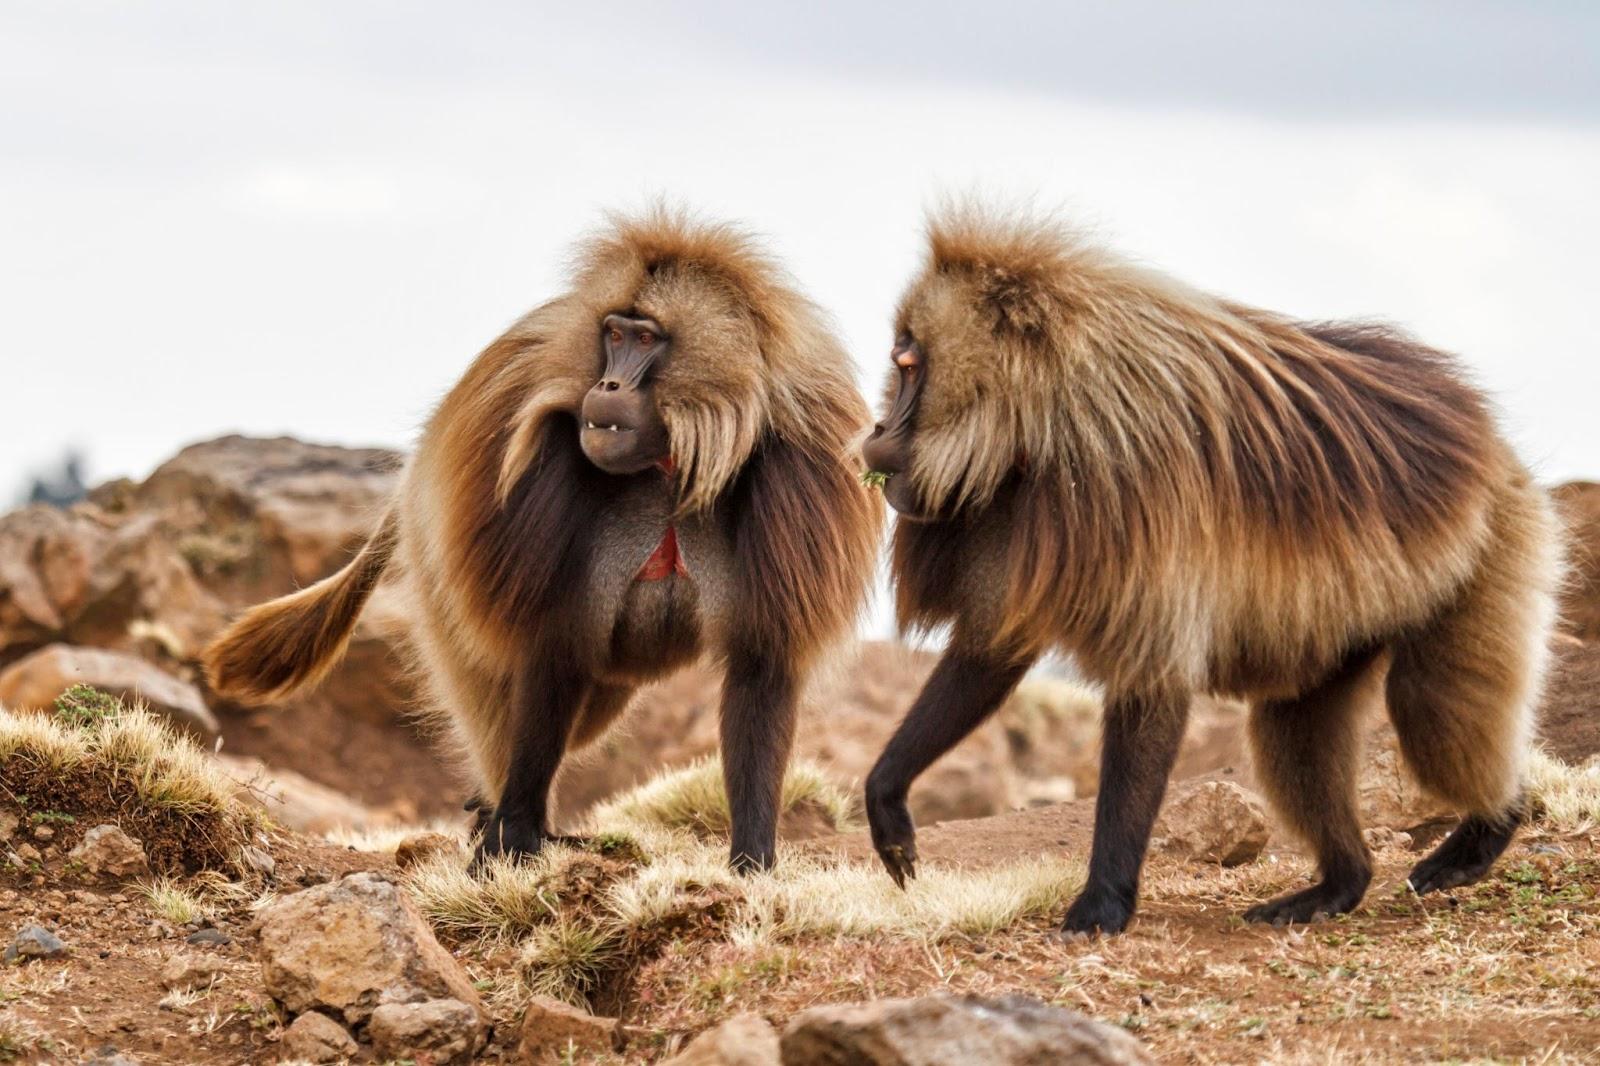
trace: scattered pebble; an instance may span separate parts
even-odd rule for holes
[[[44,843],[53,840],[55,836],[55,831],[49,824],[40,824],[35,826],[32,832],[34,839]]]
[[[208,946],[219,946],[228,945],[233,942],[233,938],[221,929],[213,928],[205,928],[197,931],[185,938],[187,943],[191,945]]]

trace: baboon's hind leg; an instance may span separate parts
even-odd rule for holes
[[[1538,562],[1515,551],[1515,542],[1503,544],[1498,565],[1485,567],[1465,589],[1458,603],[1426,629],[1396,645],[1388,682],[1388,707],[1406,761],[1424,788],[1467,814],[1462,823],[1412,871],[1407,883],[1419,894],[1468,884],[1480,879],[1509,844],[1526,813],[1521,772],[1543,663],[1549,618],[1548,600],[1540,580],[1517,565]]]
[[[1362,696],[1371,686],[1373,672],[1381,667],[1381,655],[1372,648],[1351,655],[1329,679],[1295,699],[1264,701],[1255,707],[1249,724],[1258,777],[1270,800],[1293,831],[1312,846],[1321,879],[1313,887],[1254,906],[1245,913],[1246,920],[1276,924],[1303,923],[1353,910],[1361,900],[1371,879],[1371,860],[1359,824],[1356,802]]]

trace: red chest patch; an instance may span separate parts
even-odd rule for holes
[[[690,576],[678,546],[675,527],[669,525],[659,544],[645,562],[634,578],[638,581],[651,581],[662,580],[675,575],[686,578]]]

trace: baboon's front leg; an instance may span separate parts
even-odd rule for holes
[[[907,879],[915,877],[915,829],[906,801],[910,786],[919,775],[991,715],[1008,696],[1033,662],[1033,657],[1012,661],[951,649],[942,658],[866,780],[866,806],[873,844],[896,883],[903,888]]]
[[[770,869],[776,861],[775,847],[783,781],[793,742],[797,704],[797,688],[789,662],[743,650],[731,651],[724,686],[720,724],[724,776],[731,816],[730,864],[736,870]]]
[[[545,651],[531,656],[518,675],[513,690],[516,729],[506,783],[499,800],[488,819],[474,857],[475,868],[487,858],[504,855],[515,857],[536,854],[549,837],[548,809],[551,784],[560,765],[574,721],[593,683],[567,653]]]
[[[1134,914],[1140,875],[1151,832],[1184,734],[1190,699],[1186,693],[1182,696],[1112,699],[1104,715],[1099,791],[1096,801],[1095,829],[1086,887],[1068,910],[1062,930],[1069,933],[1121,932]]]

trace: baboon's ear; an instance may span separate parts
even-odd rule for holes
[[[1047,291],[1028,276],[1005,268],[991,267],[983,271],[979,281],[981,297],[993,316],[993,329],[996,334],[1008,332],[1029,335],[1043,332],[1051,312]]]

